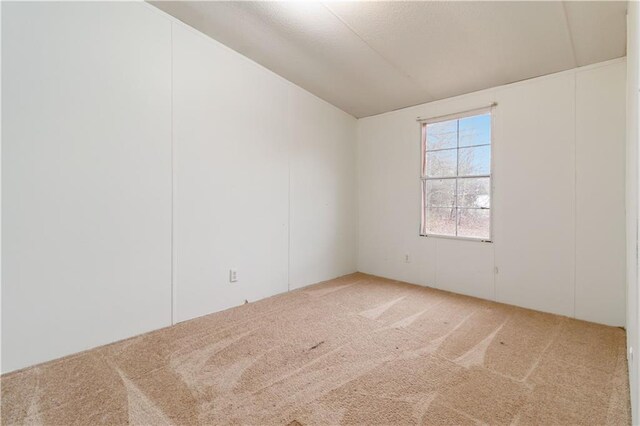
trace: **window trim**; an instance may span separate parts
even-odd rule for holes
[[[494,102],[488,106],[476,108],[468,110],[450,114],[427,118],[417,118],[420,130],[420,171],[419,176],[421,197],[420,210],[419,237],[425,237],[489,243],[494,243],[493,227],[494,229],[494,194],[495,178],[494,171],[495,131],[495,111],[497,104]],[[425,183],[429,180],[454,179],[460,178],[458,175],[454,176],[430,178],[424,175],[425,171],[426,153],[426,131],[427,125],[440,122],[464,118],[477,115],[481,115],[484,113],[489,113],[491,118],[491,143],[478,146],[491,146],[491,153],[489,175],[465,176],[463,178],[490,178],[490,203],[489,238],[472,237],[427,233],[425,231],[426,224]],[[456,227],[458,218],[456,214]]]

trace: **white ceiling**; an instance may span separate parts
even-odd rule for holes
[[[611,1],[591,2],[320,2],[307,1],[287,2],[239,2],[151,1],[152,4],[358,118],[517,81],[624,56],[626,47],[626,2]]]

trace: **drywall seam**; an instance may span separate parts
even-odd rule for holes
[[[170,59],[171,63],[170,76],[171,80],[170,82],[171,98],[170,102],[171,118],[171,134],[170,138],[171,142],[171,186],[172,184],[171,193],[171,325],[176,324],[176,292],[177,270],[177,251],[174,239],[175,231],[176,206],[175,199],[176,186],[175,169],[174,127],[174,92],[173,87],[174,77],[173,73],[174,69],[174,62],[173,53],[174,49],[173,36],[173,24],[171,21],[170,26],[170,38],[171,42],[170,53]]]
[[[291,291],[291,229],[292,225],[291,204],[291,167],[292,151],[294,147],[293,137],[289,137],[289,143],[290,145],[288,150],[287,165],[288,169],[287,184],[287,292]],[[287,131],[292,132],[292,126],[290,125]],[[291,108],[290,101],[288,107]]]
[[[576,317],[577,307],[576,308],[577,286],[577,241],[578,237],[577,233],[578,229],[577,227],[578,221],[577,217],[578,215],[577,201],[578,189],[578,160],[577,155],[578,145],[577,136],[578,138],[577,123],[577,111],[578,107],[577,100],[577,86],[578,72],[576,71],[574,75],[573,83],[574,85],[574,101],[573,108],[574,115],[573,119],[574,123],[573,131],[574,157],[574,198],[573,202],[574,218],[573,222],[574,232],[574,240],[573,261],[574,265],[572,281],[573,279],[573,317]]]
[[[573,34],[569,20],[568,14],[567,12],[566,5],[563,1],[561,5],[562,7],[565,23],[567,30],[571,48],[571,52],[574,65],[574,68],[578,66],[577,58],[575,50],[575,46]]]
[[[324,2],[320,3],[339,21],[352,33],[359,39],[372,51],[400,73],[409,79],[415,86],[420,87],[425,94],[425,98],[429,96],[429,91],[427,90],[417,81],[411,75],[401,68],[395,63],[390,60],[375,48],[362,36],[350,25],[335,12]]]

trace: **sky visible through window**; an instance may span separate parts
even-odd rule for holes
[[[424,132],[422,181],[423,185],[423,216],[422,233],[428,235],[438,235],[474,238],[486,240],[490,239],[491,153],[491,114],[487,112],[482,114],[451,120],[427,124]]]

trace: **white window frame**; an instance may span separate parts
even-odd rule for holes
[[[421,201],[420,224],[419,235],[423,237],[463,240],[490,243],[494,241],[493,231],[494,207],[494,160],[495,138],[495,108],[498,104],[494,103],[489,106],[441,116],[429,118],[417,118],[420,126],[420,181]],[[491,134],[490,145],[491,149],[489,171],[489,175],[465,176],[462,178],[489,178],[490,185],[489,229],[489,238],[471,237],[452,235],[435,234],[426,232],[426,207],[425,192],[426,182],[430,180],[455,179],[461,178],[457,175],[452,177],[428,177],[425,175],[426,149],[426,133],[427,125],[431,124],[485,114],[489,112],[491,119]],[[456,212],[456,232],[457,234],[458,216]]]

